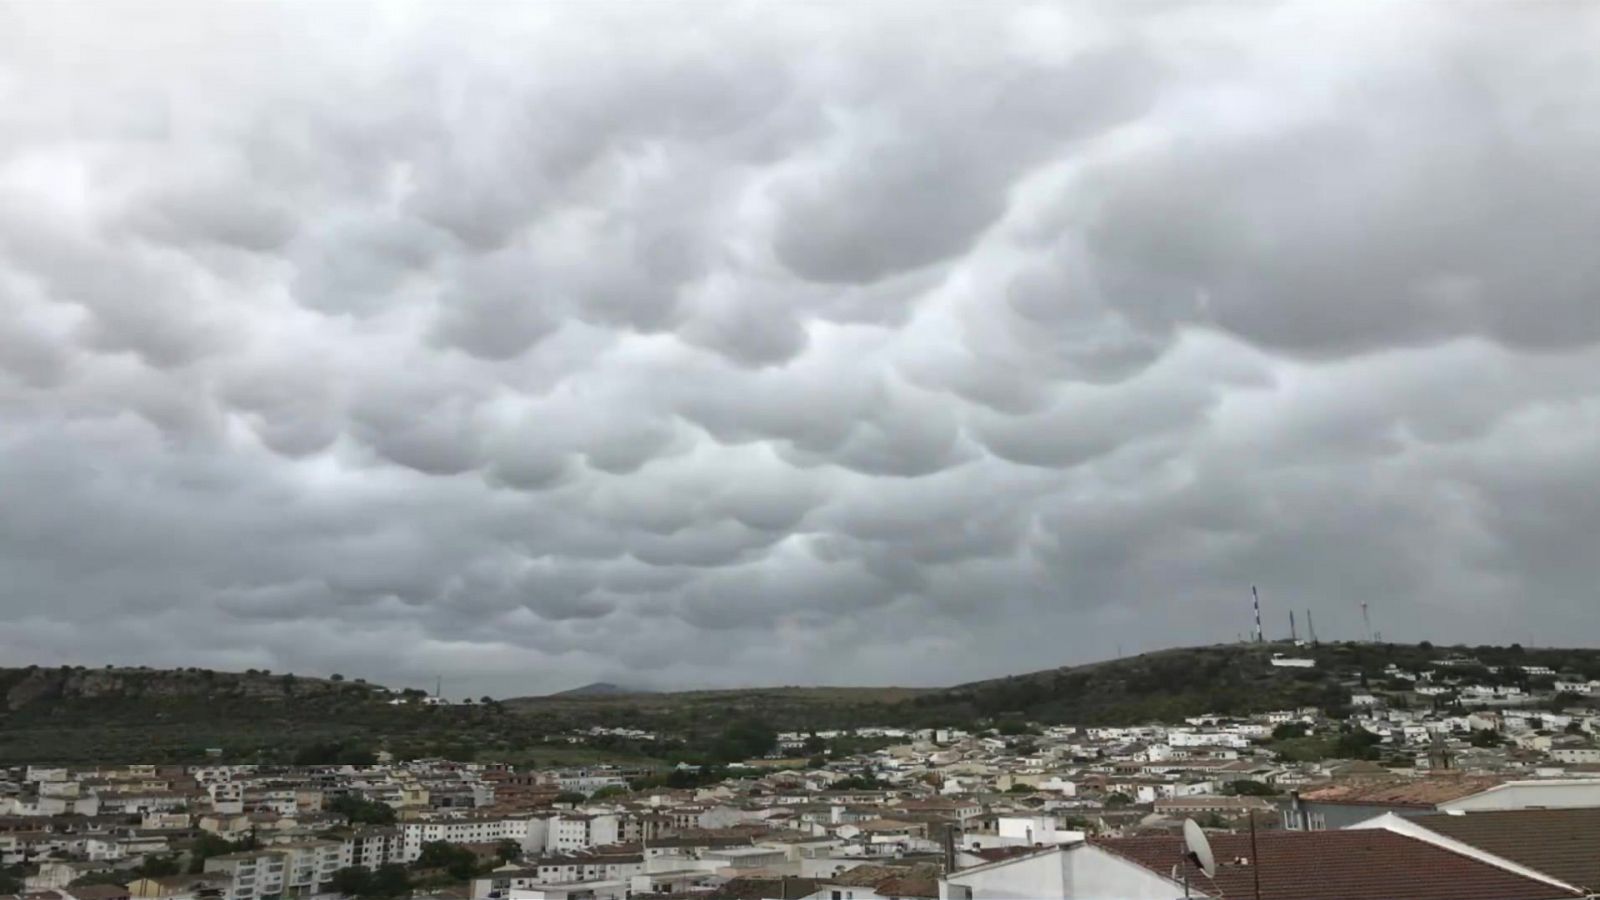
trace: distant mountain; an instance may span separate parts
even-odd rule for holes
[[[595,682],[583,686],[550,694],[549,697],[595,697],[652,693],[646,689],[622,686],[607,682]]]

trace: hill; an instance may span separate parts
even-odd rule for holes
[[[432,755],[554,764],[696,758],[733,729],[820,730],[876,725],[919,727],[950,725],[978,727],[1009,719],[1080,725],[1172,721],[1207,712],[1238,715],[1302,705],[1341,710],[1354,690],[1406,691],[1385,672],[1390,665],[1414,671],[1434,668],[1440,658],[1455,657],[1452,671],[1476,681],[1521,683],[1532,689],[1549,688],[1553,675],[1528,676],[1521,667],[1541,667],[1586,679],[1600,678],[1600,650],[1339,643],[1308,647],[1270,644],[1181,648],[941,688],[841,688],[791,687],[640,693],[601,684],[547,696],[465,705],[392,704],[395,694],[362,682],[256,672],[228,673],[197,669],[178,670],[54,668],[0,669],[0,762],[181,761],[207,758],[207,750],[220,750],[222,759],[261,762],[353,758],[384,748],[399,756]],[[655,740],[603,737],[576,748],[558,736],[594,726],[624,726],[656,733]],[[1314,657],[1315,668],[1280,668],[1270,663],[1273,653]]]
[[[553,693],[547,696],[554,697],[579,697],[610,696],[643,693],[650,693],[641,689],[623,687],[609,682],[595,682],[575,688]]]
[[[1312,648],[1283,642],[1178,648],[942,688],[774,688],[666,693],[644,696],[519,698],[506,703],[524,714],[595,725],[622,725],[670,731],[705,730],[719,723],[754,717],[783,730],[851,727],[870,724],[929,727],[1010,718],[1081,725],[1172,721],[1205,713],[1232,715],[1303,706],[1344,709],[1353,690],[1382,689],[1389,680],[1384,669],[1391,665],[1412,671],[1431,669],[1440,658],[1455,656],[1466,662],[1452,671],[1492,682],[1518,676],[1491,674],[1490,666],[1514,673],[1520,666],[1537,666],[1588,678],[1600,678],[1600,649],[1523,649],[1520,645],[1435,648],[1431,644],[1325,643]],[[1273,654],[1314,658],[1315,668],[1284,668],[1271,665]]]

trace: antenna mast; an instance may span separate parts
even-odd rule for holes
[[[1297,633],[1296,629],[1295,616],[1292,608],[1289,612],[1289,616],[1291,631],[1291,643],[1298,643]]]
[[[1261,643],[1264,641],[1259,601],[1259,595],[1256,587],[1252,584],[1252,592],[1254,608],[1255,624],[1255,643]]]
[[[1314,622],[1310,608],[1306,609],[1306,615],[1308,626],[1308,633],[1309,639],[1312,644],[1316,644],[1317,640],[1314,628]]]
[[[1364,599],[1360,604],[1366,640],[1369,644],[1373,641],[1373,637],[1368,610],[1368,604]]]

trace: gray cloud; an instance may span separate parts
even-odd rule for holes
[[[1163,645],[1227,639],[1246,629],[1248,585],[1260,584],[1274,621],[1310,607],[1323,635],[1355,635],[1361,600],[1396,639],[1591,643],[1600,448],[1600,273],[1594,261],[1600,14],[1579,5],[1382,9],[1357,4],[1161,5],[1135,11],[1049,5],[881,6],[857,13],[732,3],[683,17],[679,8],[357,6],[176,7],[160,18],[18,3],[0,12],[0,654],[15,659],[340,671],[399,684],[446,679],[469,695],[541,692],[597,679],[656,684],[951,682]]]

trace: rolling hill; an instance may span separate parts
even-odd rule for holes
[[[691,755],[731,724],[756,722],[782,731],[878,726],[974,725],[1007,719],[1086,725],[1172,720],[1207,712],[1238,714],[1296,706],[1342,707],[1353,690],[1406,687],[1390,683],[1385,666],[1424,670],[1445,655],[1474,660],[1456,670],[1480,678],[1517,678],[1518,666],[1535,666],[1588,678],[1600,678],[1600,650],[1339,643],[1307,647],[1268,643],[1179,648],[941,688],[786,687],[644,693],[599,684],[558,694],[467,706],[390,705],[391,693],[365,683],[256,672],[228,673],[204,670],[90,669],[79,667],[0,669],[0,762],[167,761],[199,759],[213,748],[229,759],[289,762],[308,747],[386,749],[398,753],[557,761],[548,739],[565,731],[599,725],[638,727],[664,736],[658,742],[614,741],[604,751],[630,760]],[[1272,653],[1313,656],[1317,667],[1303,670],[1271,666]]]

